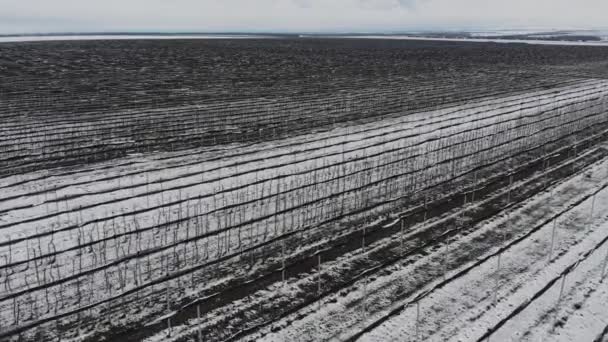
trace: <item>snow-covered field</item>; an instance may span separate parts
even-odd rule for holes
[[[402,35],[388,35],[384,36],[372,35],[358,35],[354,36],[348,36],[344,38],[369,39],[386,39],[409,40],[434,41],[472,42],[478,42],[485,43],[489,42],[496,43],[519,43],[543,45],[579,46],[608,46],[608,40],[594,41],[567,41],[526,39],[504,39],[476,37],[474,38],[460,38],[438,37],[426,37]]]
[[[591,80],[564,87],[482,100],[363,125],[336,128],[332,131],[298,136],[276,142],[134,156],[89,168],[61,169],[28,173],[0,178],[0,334],[40,326],[45,336],[59,336],[45,323],[59,316],[79,325],[75,335],[83,336],[119,325],[157,321],[175,314],[184,300],[196,298],[210,288],[263,268],[263,257],[246,267],[244,260],[260,249],[279,250],[282,260],[311,249],[337,235],[360,229],[360,221],[389,217],[408,204],[444,195],[434,188],[448,181],[453,191],[483,182],[488,178],[542,157],[561,147],[593,136],[594,128],[605,126],[608,101],[608,81]],[[300,337],[311,340],[336,337],[361,323],[355,306],[337,303],[298,322],[268,338],[282,340]],[[606,165],[598,166],[589,179],[579,176],[579,187],[565,187],[563,196],[541,197],[530,203],[538,205],[555,200],[559,209],[598,184]],[[210,273],[208,267],[219,264],[235,268],[220,277]],[[473,234],[449,247],[453,254],[460,249],[471,250],[467,239],[477,236]],[[437,251],[422,260],[441,265],[445,252]],[[363,292],[354,289],[344,300],[359,301]],[[496,248],[494,240],[476,244],[476,248]],[[375,304],[389,304],[396,299],[380,296]],[[375,285],[370,282],[363,294],[372,296]],[[411,274],[411,269],[403,269],[392,276]],[[529,225],[540,219],[538,215],[529,215]],[[93,326],[79,323],[93,318],[97,320]],[[560,240],[554,250],[561,251],[566,240]],[[327,320],[323,313],[330,313],[335,319]],[[608,204],[598,200],[599,209]],[[479,231],[498,227],[491,224]],[[41,330],[28,330],[33,335]]]

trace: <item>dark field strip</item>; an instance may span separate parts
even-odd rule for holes
[[[212,117],[204,117],[208,121],[216,122],[224,118],[229,122],[232,117],[239,119],[263,118],[265,114],[282,115],[277,117],[300,116],[299,113],[292,113],[288,111],[301,110],[308,110],[314,113],[334,108],[340,108],[348,104],[356,104],[372,97],[382,97],[393,94],[398,95],[407,91],[408,98],[423,97],[433,88],[444,93],[453,88],[448,84],[435,82],[428,84],[407,84],[392,82],[384,85],[382,89],[359,89],[356,94],[347,93],[322,97],[316,96],[305,96],[294,99],[278,99],[270,100],[265,98],[223,103],[211,103],[203,102],[176,107],[163,108],[160,110],[151,108],[141,109],[132,109],[126,108],[119,112],[113,110],[82,113],[80,117],[81,121],[76,121],[54,116],[50,113],[44,115],[45,123],[31,122],[30,128],[40,128],[44,131],[50,131],[46,124],[66,124],[68,128],[88,128],[87,122],[91,118],[97,124],[119,124],[127,122],[132,116],[156,119],[162,119],[167,122],[176,115],[187,115],[194,116],[193,111],[197,114]],[[24,130],[23,117],[16,117],[15,120],[6,120],[4,127],[8,129]],[[45,136],[37,130],[31,133],[35,136]],[[435,97],[440,94],[434,92],[427,95]],[[221,116],[209,112],[224,112]],[[286,111],[286,113],[275,114],[279,111]],[[494,79],[488,85],[497,83]],[[23,108],[25,109],[36,104],[31,104]],[[554,76],[556,80],[562,79]],[[18,110],[12,107],[13,111]],[[170,117],[166,117],[169,113]]]
[[[184,128],[194,125],[198,128],[188,130],[191,130],[210,133],[224,131],[226,126],[232,126],[235,124],[230,123],[229,118],[220,117],[222,123],[220,128],[215,128],[207,117],[203,118],[204,122],[204,127],[200,127],[201,123],[201,119],[200,115],[196,115],[188,114],[195,117],[189,122],[184,122],[183,118],[175,117],[170,113],[163,112],[159,114],[165,116],[166,122],[154,123],[155,127],[148,127],[147,130],[158,130],[162,124],[162,130],[168,130],[166,135],[181,135],[176,132],[185,131]],[[125,115],[121,114],[121,125],[113,127],[104,127],[97,122],[94,126],[89,123],[85,126],[92,127],[92,131],[102,134],[98,139],[123,138],[133,137],[133,128],[153,121],[147,114],[142,122],[138,122],[137,120],[133,121],[133,114],[128,114],[128,120],[125,120]],[[255,112],[250,118],[243,118],[242,114],[238,117],[245,123],[256,122],[254,125],[272,132],[276,130],[272,123],[280,125],[295,125],[294,127],[299,129],[301,125],[302,115],[297,115],[296,118],[284,118],[279,115],[269,115],[265,116]],[[338,113],[345,110],[344,107],[340,108],[333,108],[333,106],[320,104],[314,107],[317,113],[310,113],[305,116],[314,117],[318,122],[321,117],[328,118],[334,125],[336,121],[334,113],[337,109]],[[88,138],[86,134],[87,130],[79,127],[66,127],[68,137],[56,137],[56,142],[61,140],[70,141],[70,135],[79,135],[74,139],[81,139]],[[20,133],[28,138],[24,142],[35,142],[35,136],[39,130],[29,126],[27,130],[32,130],[30,134],[24,132]],[[374,104],[372,105],[386,104],[388,99],[377,99],[378,94],[374,94],[375,100],[368,100],[363,102]],[[399,101],[393,110],[412,110]],[[47,146],[44,148],[53,148],[52,140],[47,137],[44,142]],[[295,113],[300,114],[301,109],[284,111],[291,116]],[[120,135],[120,127],[125,126],[125,135]],[[146,137],[138,137],[138,141],[145,143]],[[14,142],[16,137],[5,134]],[[55,127],[51,129],[55,132],[59,127]],[[155,141],[154,137],[146,140]],[[104,129],[112,130],[104,133]],[[420,107],[416,110],[424,109],[424,107]],[[265,118],[270,121],[264,123]],[[441,96],[445,97],[445,92]],[[471,97],[476,97],[472,93]],[[44,127],[48,127],[47,122]],[[243,135],[247,138],[247,133]],[[463,92],[462,88],[459,92]]]
[[[77,141],[81,141],[80,145],[85,145],[66,149],[52,150],[53,145],[48,141],[44,141],[42,158],[48,155],[52,156],[53,154],[64,155],[77,150],[90,150],[96,148],[111,148],[112,144],[124,147],[124,143],[113,142],[124,138],[128,141],[132,141],[129,149],[133,151],[149,150],[151,145],[147,143],[150,142],[153,146],[159,141],[158,137],[154,138],[148,138],[144,137],[149,133],[138,134],[137,143],[133,144],[133,126],[137,127],[141,124],[137,122],[123,120],[123,125],[128,127],[126,131],[126,135],[121,135],[119,130],[111,129],[111,131],[103,132],[104,128],[97,125],[93,126],[95,131],[103,135],[93,139],[102,142],[101,145],[92,145],[88,142],[94,137],[85,135],[86,130],[70,127],[67,133],[69,137],[61,136],[54,139],[61,142],[55,146],[75,146]],[[201,116],[195,116],[194,122],[189,123],[172,117],[166,113],[162,113],[165,117],[173,121],[162,123],[162,130],[167,130],[167,136],[160,138],[164,142],[170,145],[192,142],[194,147],[206,139],[212,144],[223,143],[214,134],[224,131],[231,134],[229,131],[225,131],[225,127],[233,126],[233,124],[227,122],[222,118],[223,126],[220,128],[213,128],[210,124],[208,117],[204,119],[205,127],[200,127],[201,123]],[[252,134],[238,130],[238,133],[241,138],[234,140],[229,139],[223,142],[240,141],[258,140],[264,136],[270,135],[276,138],[276,127],[273,126],[275,122],[281,125],[293,126],[294,129],[300,130],[301,123],[302,115],[295,118],[283,119],[274,115],[270,115],[268,123],[263,122],[264,116],[254,115],[257,117],[255,125],[263,128],[252,130]],[[323,105],[317,114],[323,113],[323,115],[318,115],[310,114],[306,116],[313,117],[318,122],[321,116],[327,118],[334,115],[328,115],[333,109]],[[17,156],[17,152],[21,151],[20,159],[27,158],[30,148],[22,150],[15,150],[6,152]],[[32,140],[32,135],[29,135],[27,140],[14,146],[20,146],[38,143]],[[386,103],[386,99],[377,100],[365,101],[377,105],[380,103]],[[158,131],[159,127],[149,127],[145,129],[149,132]],[[79,135],[72,142],[68,144],[71,135]],[[337,123],[334,117],[327,122],[331,121],[330,127]],[[395,110],[404,109],[403,104],[399,104]],[[251,120],[247,119],[244,121],[249,128]],[[200,137],[201,133],[209,137],[203,139]],[[193,125],[198,128],[185,128]],[[173,123],[177,121],[182,121],[178,125]],[[4,158],[6,162],[12,158]],[[339,111],[343,111],[343,109],[338,108]],[[182,133],[195,131],[193,133]],[[10,139],[14,142],[16,139]],[[33,155],[29,157],[34,157],[37,155]],[[56,131],[57,127],[52,130]],[[146,117],[146,121],[150,120]],[[266,132],[262,131],[266,128]]]
[[[47,117],[41,121],[68,118],[75,124],[82,122],[98,125],[99,120],[79,117],[83,113],[101,111],[116,116],[125,108],[135,111],[151,108],[165,108],[168,112],[161,118],[165,125],[151,126],[141,121],[141,130],[126,132],[125,139],[135,141],[132,151],[173,150],[210,144],[223,144],[236,141],[265,140],[304,133],[341,123],[362,119],[373,120],[404,107],[408,110],[467,100],[476,92],[480,94],[492,89],[512,92],[540,84],[551,86],[550,78],[572,79],[572,73],[587,78],[593,76],[593,68],[577,68],[575,62],[598,63],[605,59],[606,49],[524,46],[514,45],[507,48],[493,44],[474,45],[464,43],[379,42],[301,39],[303,40],[192,42],[136,42],[67,42],[12,44],[2,46],[3,58],[0,62],[0,75],[11,81],[0,86],[0,98],[5,99],[7,115],[25,115],[37,124],[36,117]],[[213,122],[200,123],[197,129],[205,134],[205,139],[197,139],[187,133],[192,127],[172,121],[171,108],[206,103],[219,107],[233,101],[235,106],[207,116],[202,120],[195,119],[199,115],[185,114],[190,123],[208,119],[229,122],[248,114],[268,119],[256,127],[248,117],[231,133],[232,128],[220,127],[216,130]],[[116,151],[102,145],[90,148],[109,149],[108,154],[101,151],[94,157],[74,157],[58,165],[67,165],[124,156],[128,147]],[[80,62],[90,57],[103,62],[94,75],[84,72],[88,66]],[[78,59],[67,67],[58,56],[73,56]],[[310,115],[294,117],[294,108],[304,108]],[[172,57],[171,69],[159,59],[163,54]],[[66,129],[69,135],[84,135],[81,128]],[[347,104],[355,107],[329,115],[333,107],[344,108]],[[268,64],[283,60],[289,53],[291,64]],[[402,95],[390,94],[386,88],[404,90]],[[151,134],[153,126],[167,131],[161,134]],[[116,126],[133,121],[125,118],[116,121]],[[605,70],[597,69],[596,77],[604,76]],[[135,52],[140,64],[131,64]],[[52,81],[41,83],[40,76],[47,80],[52,73]],[[428,90],[415,93],[420,84]],[[364,99],[383,98],[373,102],[359,98],[364,93]],[[261,135],[257,127],[270,130]],[[450,69],[443,68],[449,57]],[[153,53],[147,57],[139,54],[144,52]],[[27,139],[22,140],[17,145],[27,144]],[[130,50],[128,61],[123,54]],[[105,130],[104,138],[113,135]],[[38,165],[46,169],[54,165]],[[32,53],[24,56],[23,50]],[[115,73],[119,64],[121,72]]]
[[[41,166],[45,164],[58,163],[62,165],[70,165],[69,158],[83,159],[88,162],[121,156],[129,152],[143,152],[148,151],[152,148],[156,149],[159,142],[168,146],[176,146],[189,147],[203,145],[266,140],[269,136],[273,139],[279,138],[275,124],[291,127],[294,131],[303,132],[308,132],[310,127],[303,127],[301,115],[291,119],[292,114],[288,111],[290,118],[286,119],[275,115],[268,116],[268,122],[264,123],[264,116],[255,115],[250,119],[244,119],[244,126],[250,129],[254,120],[255,126],[262,128],[253,130],[251,135],[238,129],[236,140],[225,135],[234,133],[225,130],[226,125],[233,126],[222,118],[223,126],[218,129],[211,127],[208,118],[202,119],[198,116],[189,124],[166,113],[162,113],[168,122],[162,122],[156,126],[150,127],[145,123],[135,121],[123,119],[122,126],[126,126],[125,134],[121,134],[119,130],[112,128],[108,130],[96,124],[93,128],[95,134],[99,133],[101,136],[87,136],[86,130],[70,127],[66,133],[67,137],[59,135],[55,140],[60,141],[56,146],[60,147],[57,151],[49,150],[54,146],[48,141],[44,141],[42,146],[36,146],[37,142],[31,142],[29,137],[25,141],[15,144],[12,138],[13,146],[25,146],[32,145],[32,147],[5,152],[9,153],[9,157],[0,158],[0,164],[8,164],[8,172],[14,172],[19,168]],[[326,120],[329,130],[336,125],[335,115],[331,114],[334,110],[323,104],[318,110],[320,115],[307,115],[314,118],[317,124]],[[374,119],[393,115],[397,112],[404,110],[413,111],[399,99],[397,105],[387,113],[374,115]],[[387,99],[376,99],[364,102],[370,103],[375,107],[386,105]],[[137,139],[133,135],[133,127],[146,126],[146,133],[138,134]],[[477,91],[473,91],[466,101],[489,95],[485,92],[480,96]],[[165,131],[166,137],[153,137],[159,129]],[[30,154],[32,150],[41,150],[42,153]],[[446,93],[441,93],[436,97],[444,98]],[[222,133],[222,137],[218,138],[216,134]],[[74,139],[69,138],[73,135],[77,135]],[[458,93],[464,93],[461,88]],[[432,108],[438,105],[434,105],[426,108]],[[33,159],[28,164],[27,159]],[[126,142],[119,141],[126,138]]]
[[[546,76],[541,83],[525,83],[525,88],[519,87],[508,90],[495,89],[497,84],[502,84],[500,80],[488,80],[485,84],[486,88],[483,92],[471,87],[455,89],[444,83],[435,81],[431,85],[404,84],[387,86],[380,89],[365,89],[353,94],[333,95],[328,97],[296,99],[300,101],[292,103],[295,99],[281,99],[270,102],[266,101],[241,103],[224,103],[220,106],[210,106],[203,103],[172,108],[104,112],[82,113],[78,122],[68,121],[50,115],[42,121],[31,118],[24,123],[23,116],[16,120],[14,125],[9,125],[9,121],[5,121],[4,130],[8,132],[14,131],[13,137],[36,141],[37,136],[51,138],[46,132],[54,131],[49,125],[64,129],[66,134],[104,128],[113,128],[115,132],[120,132],[121,127],[147,123],[156,125],[163,124],[179,127],[173,119],[188,119],[190,123],[200,124],[201,117],[205,120],[205,129],[212,132],[219,121],[222,128],[235,120],[241,120],[246,123],[261,119],[274,118],[277,123],[294,120],[288,118],[293,116],[300,117],[307,112],[318,119],[318,113],[327,116],[340,117],[340,112],[357,110],[356,104],[364,103],[367,107],[380,106],[385,109],[396,108],[420,111],[427,107],[434,107],[442,103],[470,102],[486,94],[493,95],[492,90],[496,93],[521,92],[534,88],[546,89],[577,80],[556,74]],[[464,96],[458,101],[447,101],[455,92]],[[416,106],[407,106],[415,100]],[[445,101],[437,101],[441,96]],[[135,128],[129,127],[130,132]],[[2,141],[9,141],[5,137]],[[350,109],[344,107],[355,107]]]
[[[573,64],[578,61],[591,62],[605,60],[605,49],[512,45],[427,42],[299,39],[295,40],[262,41],[254,40],[243,42],[231,40],[191,42],[183,41],[160,42],[148,41],[113,42],[67,42],[33,43],[3,45],[0,72],[9,81],[1,90],[9,95],[29,94],[34,85],[42,84],[37,91],[40,96],[59,95],[73,94],[82,98],[99,94],[98,98],[82,103],[79,99],[74,103],[83,107],[104,106],[105,96],[119,95],[146,106],[156,100],[149,95],[166,94],[169,102],[181,102],[198,91],[213,99],[220,95],[227,97],[271,96],[275,92],[280,94],[329,92],[343,88],[341,82],[331,83],[333,79],[349,81],[399,75],[424,77],[431,73],[444,74],[457,73],[488,68],[488,64],[502,64],[507,68],[512,65],[525,66]],[[91,59],[99,61],[96,65],[97,73],[93,75],[89,72]],[[449,60],[455,71],[442,69]],[[54,82],[44,84],[51,75]],[[139,90],[146,90],[151,94],[139,94]],[[291,63],[278,62],[287,58]],[[63,83],[70,78],[73,83]],[[115,87],[117,95],[110,91]]]
[[[114,139],[122,137],[117,134],[122,126],[127,127],[128,133],[132,135],[133,125],[138,126],[140,121],[132,121],[134,115],[143,117],[145,121],[152,121],[150,113],[134,113],[128,114],[129,121],[125,121],[125,113],[117,114],[120,119],[121,126],[113,126],[116,124],[110,121],[105,128],[113,128],[111,135]],[[200,124],[200,115],[189,113],[184,113],[196,117],[187,122],[168,114],[176,114],[167,111],[163,111],[155,115],[165,116],[166,121],[161,124],[178,127],[187,126],[190,124]],[[76,139],[85,139],[87,131],[97,132],[105,127],[99,123],[86,123],[81,127],[66,127],[66,134],[75,134],[77,133],[83,136],[73,137]],[[30,123],[26,122],[22,122],[19,131],[22,136],[27,138],[25,142],[36,142],[36,137],[41,131],[35,127]],[[510,92],[495,92],[471,93],[467,100],[461,103],[468,103],[491,96],[511,94],[516,94],[512,91]],[[332,116],[331,113],[336,110],[332,106],[328,106],[321,104],[310,106],[317,111],[312,115],[319,120],[318,114],[322,114],[322,116]],[[399,101],[393,110],[398,111],[402,111],[411,112],[437,108],[437,105],[413,108],[404,107]],[[297,124],[296,120],[301,116],[301,110],[296,110],[296,119],[287,119],[274,115],[269,117],[280,124],[289,123]],[[198,129],[202,132],[213,131],[213,125],[209,125],[210,121],[209,118],[204,118],[205,122],[205,126]],[[51,142],[69,141],[72,137],[59,137],[54,140],[45,140],[49,148],[54,146]],[[250,122],[256,120],[265,119],[259,113],[255,113],[250,117],[246,118],[245,122]],[[13,135],[5,134],[6,138],[4,140],[13,142],[21,137],[18,135]],[[571,80],[553,84],[551,87],[556,87],[575,83],[576,81]],[[547,89],[538,85],[525,90],[540,89]],[[44,128],[54,131],[58,128],[48,128],[48,122],[45,122]],[[221,117],[217,119],[222,121],[224,126],[226,125],[224,118]],[[382,98],[380,102],[385,103],[388,99]],[[451,106],[458,104],[459,102],[448,103]],[[445,96],[444,92],[436,96]],[[23,132],[26,128],[32,132]],[[182,121],[178,124],[175,123],[176,120]],[[395,115],[395,113],[389,113],[386,115]],[[378,115],[377,120],[385,116],[379,116]],[[379,94],[372,94],[376,98]],[[442,91],[435,86],[434,89]],[[172,131],[179,131],[179,129],[175,129]],[[241,114],[239,118],[244,118]],[[402,115],[406,113],[398,113]],[[56,145],[61,147],[61,144]],[[344,110],[339,108],[337,110]],[[45,134],[40,136],[47,136]]]
[[[7,121],[5,127],[9,129],[14,128],[17,134],[23,134],[25,128],[36,129],[32,133],[33,137],[42,136],[37,128],[42,128],[41,131],[50,130],[47,125],[52,124],[69,124],[65,129],[73,128],[75,129],[89,127],[85,119],[102,118],[103,122],[94,121],[98,127],[100,123],[116,126],[130,121],[133,116],[149,118],[151,123],[160,122],[168,122],[177,115],[185,115],[197,118],[203,116],[211,131],[218,121],[233,123],[240,119],[250,123],[252,119],[276,118],[280,122],[291,116],[303,116],[298,112],[307,111],[313,114],[328,111],[344,111],[346,106],[355,106],[363,103],[369,107],[369,98],[382,98],[378,105],[390,107],[391,103],[385,95],[407,95],[407,102],[402,97],[398,104],[406,104],[420,97],[418,103],[424,105],[426,101],[421,101],[428,97],[433,103],[440,93],[446,99],[453,92],[453,88],[440,82],[427,85],[408,84],[406,89],[403,84],[386,86],[381,89],[367,89],[358,91],[354,94],[335,95],[321,98],[302,98],[297,102],[290,102],[296,99],[283,99],[271,101],[264,100],[233,103],[228,102],[218,106],[210,106],[203,103],[159,110],[134,110],[122,112],[98,112],[85,114],[81,117],[84,121],[76,122],[63,120],[50,116],[44,120],[44,124],[37,122],[31,122],[31,126],[23,127],[23,117],[16,121],[14,127]],[[491,81],[486,85],[490,88],[498,81]],[[466,95],[470,92],[465,92],[461,95]],[[430,92],[433,88],[437,92]],[[192,122],[197,122],[192,118]]]

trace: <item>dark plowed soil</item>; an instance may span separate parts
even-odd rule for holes
[[[348,39],[286,39],[255,40],[181,40],[82,41],[12,43],[0,44],[0,90],[0,175],[35,169],[80,164],[121,157],[129,153],[157,150],[176,150],[198,146],[267,140],[329,128],[352,121],[367,121],[411,111],[471,100],[483,96],[552,87],[579,79],[608,77],[608,48],[481,43]]]

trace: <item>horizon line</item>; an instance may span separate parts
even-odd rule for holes
[[[276,36],[315,35],[356,35],[361,34],[390,35],[418,33],[469,33],[481,31],[494,31],[498,32],[519,31],[530,31],[530,33],[535,33],[550,32],[554,33],[575,31],[579,32],[604,30],[604,28],[587,28],[583,29],[561,28],[496,28],[492,29],[486,28],[452,28],[448,29],[432,28],[425,29],[384,30],[356,30],[348,31],[344,30],[338,31],[283,31],[279,30],[275,31],[229,31],[199,31],[191,30],[183,31],[123,30],[95,31],[67,31],[45,32],[2,33],[0,33],[0,37],[44,36],[81,36],[104,35],[168,35],[224,35],[228,34],[233,35],[272,35]]]

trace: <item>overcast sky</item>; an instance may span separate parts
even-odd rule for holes
[[[503,28],[600,28],[608,26],[608,0],[0,0],[0,33],[65,32],[138,31],[246,31],[269,32],[273,31],[294,32],[352,32],[414,30],[418,29]]]

